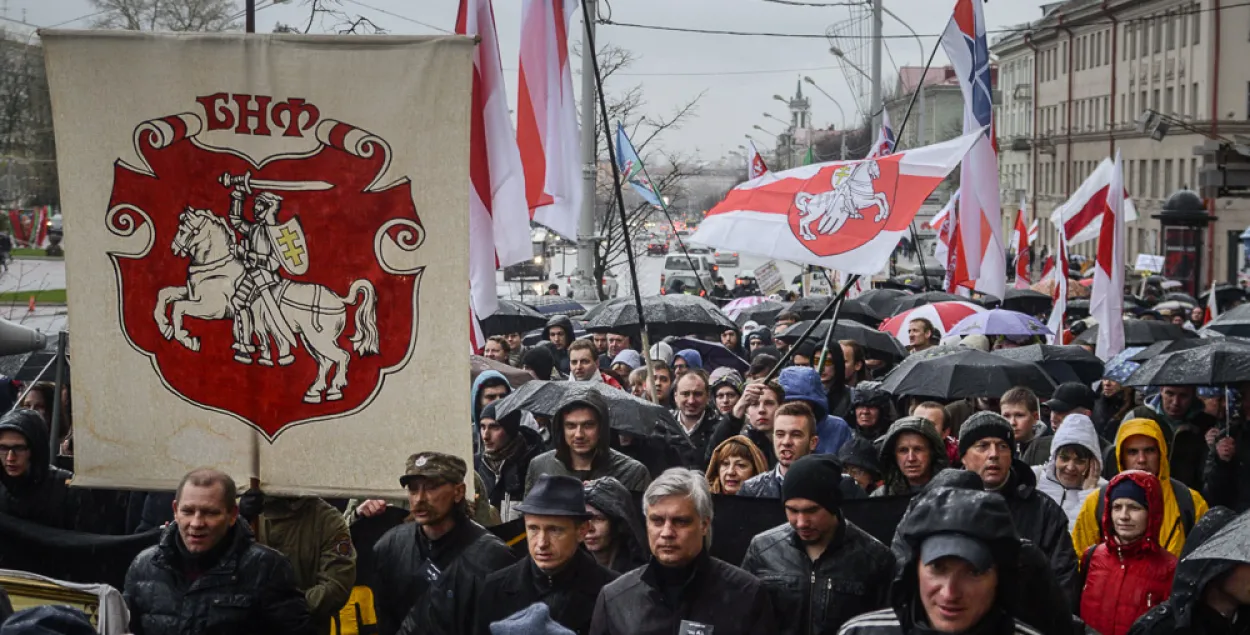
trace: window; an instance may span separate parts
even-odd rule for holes
[[[1159,111],[1160,107],[1160,89],[1153,89],[1151,96],[1151,108],[1155,110],[1155,111]]]
[[[1149,188],[1150,198],[1159,198],[1159,178],[1160,160],[1151,160]]]
[[[1190,158],[1190,175],[1189,188],[1195,191],[1200,191],[1200,186],[1198,178],[1198,164],[1196,158]]]
[[[1152,53],[1159,53],[1162,51],[1164,18],[1163,16],[1158,16],[1153,18],[1152,19],[1153,28],[1152,41],[1153,42],[1152,49]]]
[[[1095,39],[1096,44],[1094,53],[1095,59],[1094,67],[1101,66],[1103,62],[1104,40],[1104,36],[1103,32],[1097,32]]]
[[[1174,89],[1171,87],[1167,87],[1165,91],[1164,111],[1171,114],[1174,114],[1173,103]]]
[[[1183,9],[1178,15],[1179,25],[1179,32],[1180,40],[1179,45],[1183,48],[1187,46],[1188,33],[1189,17],[1188,13]]]
[[[1135,178],[1134,166],[1135,160],[1130,159],[1125,162],[1125,178],[1126,182],[1125,184],[1127,189],[1130,193],[1134,191],[1134,176]]]
[[[1149,48],[1150,18],[1146,18],[1139,23],[1140,37],[1139,57],[1145,57],[1149,52]]]
[[[1175,112],[1179,115],[1183,115],[1187,113],[1186,109],[1185,98],[1186,92],[1183,86],[1177,92],[1177,99],[1178,99],[1176,111]]]
[[[1135,119],[1137,115],[1136,106],[1136,97],[1135,93],[1128,93],[1128,108],[1124,111],[1122,120],[1126,123],[1133,119]]]
[[[1126,96],[1122,94],[1121,97],[1120,111],[1121,113],[1121,122],[1127,121],[1126,116],[1127,111],[1126,106]],[[1113,124],[1116,122],[1112,122]]]
[[[1201,2],[1195,2],[1192,6],[1193,15],[1192,16],[1192,44],[1196,46],[1200,43],[1201,25]]]
[[[1163,194],[1167,196],[1168,190],[1171,187],[1173,171],[1172,173],[1173,162],[1171,158],[1164,160],[1164,175],[1162,184]]]
[[[1068,47],[1069,43],[1066,41],[1061,43],[1060,64],[1060,73],[1068,73],[1067,63],[1068,53]]]
[[[1100,121],[1100,128],[1110,128],[1112,123],[1109,112],[1111,101],[1111,96],[1102,98],[1102,117]]]
[[[1074,61],[1073,59],[1074,71],[1081,71],[1084,67],[1084,36],[1075,40],[1073,44],[1074,49],[1073,51]]]
[[[1147,162],[1146,160],[1137,160],[1138,168],[1137,191],[1140,196],[1144,196],[1147,186],[1146,176]]]
[[[1192,86],[1191,99],[1191,104],[1192,116],[1196,118],[1199,116],[1200,107],[1199,104],[1199,85],[1196,81]]]
[[[1130,22],[1125,24],[1125,41],[1123,51],[1123,59],[1127,61],[1131,53],[1136,50],[1137,38],[1137,29],[1134,24]]]
[[[1140,93],[1140,100],[1138,110],[1136,111],[1134,116],[1141,114],[1141,111],[1144,111],[1148,108],[1147,93],[1144,89]]]
[[[1163,17],[1166,22],[1166,38],[1167,50],[1175,50],[1175,36],[1176,22],[1175,17],[1170,12]]]

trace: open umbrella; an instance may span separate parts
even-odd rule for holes
[[[943,302],[968,302],[968,298],[963,297],[948,293],[939,291],[933,291],[929,292],[916,294],[899,298],[895,303],[889,315],[896,315],[900,313],[920,306]]]
[[[1124,319],[1124,346],[1148,346],[1156,342],[1165,340],[1186,339],[1199,337],[1196,333],[1170,323],[1153,320]],[[1077,337],[1076,343],[1095,345],[1097,341],[1097,335],[1100,325],[1094,325]]]
[[[893,308],[899,299],[913,294],[907,291],[896,289],[882,289],[871,289],[864,292],[855,299],[867,305],[879,315],[887,316],[893,313]]]
[[[855,299],[845,299],[839,310],[839,320],[848,319],[872,327],[877,326],[881,321],[883,316],[867,304]],[[795,313],[803,320],[815,319],[825,308],[832,299],[829,295],[812,295],[797,300],[786,309]]]
[[[1208,344],[1211,340],[1204,338],[1187,338],[1189,339],[1169,340],[1156,342],[1144,348],[1139,352],[1129,357],[1128,361],[1144,363],[1164,354],[1197,348]]]
[[[1250,343],[1233,339],[1203,340],[1204,346],[1164,354],[1143,363],[1139,369],[1131,375],[1125,383],[1134,386],[1153,386],[1180,385],[1211,386],[1234,384],[1250,381]]]
[[[749,321],[753,321],[760,325],[769,326],[773,325],[778,314],[786,308],[787,304],[773,300],[766,300],[764,303],[758,304],[739,310],[736,315],[730,315],[739,326],[746,324]]]
[[[739,328],[716,305],[701,297],[685,294],[670,294],[666,295],[644,297],[641,304],[651,337],[684,336],[695,334],[718,334],[726,328]],[[638,333],[640,324],[637,306],[632,302],[614,302],[586,322],[586,330],[592,332],[615,332]]]
[[[1198,305],[1198,300],[1191,295],[1180,292],[1168,292],[1162,298],[1162,302],[1173,301],[1182,303],[1191,307]]]
[[[997,397],[1014,387],[1021,386],[1031,389],[1037,396],[1048,397],[1054,392],[1055,384],[1039,365],[1018,361],[1002,356],[968,348],[934,357],[907,358],[885,378],[881,389],[897,397],[905,396],[926,397],[945,400],[979,397]]]
[[[1174,315],[1178,313],[1182,314],[1187,318],[1190,311],[1195,305],[1183,301],[1175,300],[1166,300],[1158,303],[1150,308],[1161,315]]]
[[[580,316],[586,314],[586,308],[581,304],[563,296],[543,295],[527,299],[525,303],[540,313],[548,316],[561,314],[571,317]]]
[[[1228,336],[1250,337],[1250,304],[1246,304],[1234,308],[1220,315],[1201,329],[1201,331],[1218,333]]]
[[[907,356],[907,352],[896,338],[890,334],[855,322],[844,322],[840,318],[832,336],[832,341],[851,340],[858,342],[874,359],[900,360]],[[794,324],[782,334],[774,335],[775,339],[783,340],[793,344],[810,326],[812,321],[806,320]],[[818,347],[823,344],[832,320],[824,320],[818,325],[807,341],[816,342]]]
[[[1024,337],[1054,334],[1047,326],[1032,316],[1017,312],[1003,309],[994,309],[979,313],[974,313],[964,318],[947,331],[947,335],[956,335],[961,336],[974,335]]]
[[[1123,384],[1140,366],[1140,362],[1132,361],[1132,358],[1144,350],[1146,347],[1127,347],[1111,359],[1105,365],[1104,378]]]
[[[538,415],[552,417],[565,404],[588,391],[598,392],[607,403],[610,427],[618,431],[643,436],[651,435],[660,421],[676,425],[671,412],[665,408],[634,396],[628,392],[601,383],[533,380],[496,402],[496,411],[498,418],[502,419],[515,410],[523,410]]]
[[[1008,289],[1001,304],[1001,308],[1033,315],[1049,314],[1053,306],[1053,301],[1049,295],[1030,289]]]
[[[1088,298],[1077,298],[1068,301],[1066,309],[1067,315],[1070,320],[1081,319],[1090,316],[1090,302]]]
[[[1214,289],[1218,306],[1223,307],[1234,301],[1245,299],[1246,295],[1244,290],[1235,285],[1227,283],[1220,283],[1215,285]],[[1202,306],[1206,306],[1211,292],[1209,288],[1197,297]]]
[[[717,342],[711,342],[694,338],[677,338],[669,341],[669,344],[675,353],[683,350],[692,349],[698,351],[702,360],[704,370],[710,372],[721,367],[729,367],[744,375],[750,370],[750,364],[722,345]]]
[[[1250,533],[1250,514],[1242,513],[1231,520],[1185,557],[1186,564],[1191,560],[1222,560],[1238,564],[1250,564]]]
[[[470,380],[475,380],[482,373],[488,370],[493,370],[501,373],[514,389],[534,379],[530,372],[477,355],[470,355]]]
[[[503,335],[510,333],[523,333],[545,326],[548,316],[523,303],[515,301],[500,299],[498,303],[498,311],[480,321],[484,336]]]
[[[984,307],[965,301],[951,301],[923,305],[891,317],[881,324],[879,330],[890,333],[902,343],[907,345],[907,326],[910,321],[920,318],[928,320],[943,337],[948,330],[960,321],[972,314],[986,312]]]
[[[1101,379],[1104,369],[1104,364],[1096,355],[1079,346],[1064,346],[1039,344],[997,350],[992,353],[1021,362],[1038,364],[1057,384],[1069,381],[1077,381],[1084,384],[1090,384]]]

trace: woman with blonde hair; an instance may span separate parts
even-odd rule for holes
[[[713,452],[706,475],[712,494],[735,495],[745,481],[754,476],[768,471],[768,464],[761,450],[746,436],[736,435],[720,443]]]

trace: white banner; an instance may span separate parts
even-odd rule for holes
[[[74,369],[75,485],[171,489],[186,471],[199,466],[219,467],[241,481],[258,475],[266,492],[325,495],[394,495],[408,454],[433,449],[470,458],[467,340],[468,158],[472,39],[466,37],[163,35],[123,32],[44,31],[66,230],[75,245],[66,258]]]

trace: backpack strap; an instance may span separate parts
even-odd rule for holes
[[[1190,534],[1196,522],[1196,510],[1192,492],[1184,483],[1174,479],[1170,479],[1170,483],[1176,500],[1181,521],[1186,537]]]
[[[1098,488],[1095,513],[1095,523],[1096,523],[1098,539],[1095,543],[1095,545],[1102,542],[1104,537],[1102,531],[1102,522],[1105,505],[1105,497],[1107,485],[1103,485]]]

